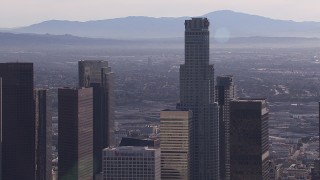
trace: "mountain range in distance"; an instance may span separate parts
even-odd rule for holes
[[[75,36],[96,38],[119,39],[142,39],[165,38],[177,38],[184,36],[184,20],[191,18],[189,17],[183,17],[173,18],[169,17],[161,18],[155,18],[149,17],[138,16],[134,17],[130,17],[82,22],[74,21],[52,20],[19,28],[1,30],[6,32],[17,33],[47,34],[56,35],[62,35],[69,34]],[[207,17],[210,21],[210,33],[212,37],[225,39],[239,37],[250,37],[254,36],[267,37],[304,37],[308,38],[315,37],[320,37],[320,22],[298,22],[287,20],[277,20],[259,16],[225,10],[217,11],[203,15],[203,17]]]

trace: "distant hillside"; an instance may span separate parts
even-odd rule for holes
[[[287,20],[277,20],[264,17],[260,16],[252,15],[230,11],[218,11],[203,15],[211,19],[211,30],[214,32],[218,31],[222,32],[228,32],[231,37],[245,37],[252,36],[275,37],[320,37],[320,22],[298,22]]]
[[[184,28],[183,25],[185,18],[162,18],[140,17],[125,17],[127,18],[122,18],[103,20],[83,22],[67,21],[61,21],[55,20],[47,21],[29,26],[13,30],[13,32],[24,33],[30,33],[45,34],[45,33],[57,35],[70,34],[77,36],[86,37],[104,38],[121,39],[159,38],[178,37],[182,37]]]
[[[44,22],[26,27],[11,30],[11,32],[24,33],[31,33],[44,34],[48,33],[57,35],[70,34],[77,36],[102,38],[121,39],[162,38],[183,37],[184,25],[184,20],[190,17],[171,18],[133,17],[124,17],[126,18],[121,18],[82,22],[53,20]],[[259,16],[225,10],[222,11],[217,11],[203,15],[204,16],[209,18],[211,23],[211,36],[228,37],[241,37],[256,36],[279,37],[320,37],[320,22],[299,22],[280,20],[276,20]]]

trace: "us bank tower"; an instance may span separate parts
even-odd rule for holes
[[[177,109],[184,110],[191,110],[193,114],[192,123],[192,128],[190,129],[189,174],[190,180],[215,180],[219,179],[219,132],[218,111],[218,107],[214,100],[214,69],[213,65],[209,64],[209,22],[207,18],[193,18],[190,20],[185,20],[185,64],[180,65],[180,103],[177,104]]]

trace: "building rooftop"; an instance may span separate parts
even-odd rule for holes
[[[235,100],[232,101],[245,102],[258,102],[265,101],[268,99],[264,98],[239,98]]]
[[[104,151],[106,150],[121,151],[136,150],[143,150],[152,151],[157,149],[155,148],[144,147],[134,146],[121,146],[119,147],[109,147],[104,149]]]

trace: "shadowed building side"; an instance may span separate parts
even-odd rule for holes
[[[47,93],[47,90],[43,89],[35,89],[34,92],[35,114],[36,130],[36,180],[52,180],[52,127],[51,104],[51,100]]]
[[[93,87],[93,153],[94,151],[93,158],[93,174],[99,174],[102,170],[102,153],[101,153],[103,149],[113,145],[113,122],[114,116],[113,101],[113,82],[114,74],[108,66],[108,62],[99,60],[87,60],[83,61],[79,61],[78,63],[79,83],[79,87]]]
[[[122,137],[121,141],[119,145],[120,146],[137,146],[142,147],[159,148],[160,146],[160,140],[158,139],[140,139],[129,137]]]
[[[311,168],[311,180],[319,180],[320,178],[320,160],[319,158],[315,160],[314,161],[314,166],[315,167]]]
[[[104,148],[115,145],[114,144],[114,101],[115,103],[114,97],[115,99],[114,90],[114,73],[112,72],[110,67],[103,67],[101,70],[102,93],[102,106],[103,110],[102,111],[102,115],[105,119],[102,124],[103,128],[102,133],[104,138],[103,139],[103,148]]]
[[[314,166],[311,170],[311,180],[319,180],[320,178],[320,140],[319,142],[319,148],[318,146],[319,153],[318,158],[314,160]],[[320,138],[320,102],[318,102],[318,110],[319,108],[318,114],[319,118],[318,116],[319,120],[318,118],[319,122],[319,130],[318,134]]]
[[[219,156],[220,164],[220,179],[223,180],[230,180],[230,101],[234,99],[235,97],[235,93],[234,86],[233,77],[229,75],[224,75],[226,76],[218,76],[216,81],[215,94],[215,101],[218,103],[219,107],[219,150],[220,158]]]
[[[230,106],[230,175],[231,179],[243,180],[254,179],[265,180],[269,180],[269,157],[268,124],[268,110],[266,106],[266,99],[240,99],[231,101]]]
[[[33,89],[33,63],[0,63],[0,77],[2,77],[2,152],[2,180],[17,180],[15,179],[31,180],[35,179],[36,166],[35,157],[35,121],[34,112]]]
[[[2,79],[0,76],[0,179],[2,179]]]
[[[59,133],[58,142],[59,147],[58,150],[59,157],[58,180],[75,180],[79,179],[84,180],[92,180],[93,178],[93,104],[92,88],[70,89],[72,88],[62,88],[58,90],[58,129]]]

